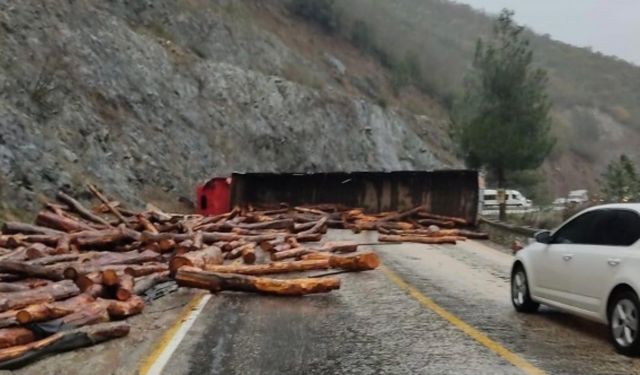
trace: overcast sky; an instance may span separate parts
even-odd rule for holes
[[[640,0],[456,0],[456,2],[468,4],[475,8],[491,13],[497,13],[504,7],[515,11],[515,18],[519,24],[523,24],[540,34],[550,34],[554,39],[578,46],[583,47],[589,46],[596,50],[608,55],[614,55],[640,66]]]

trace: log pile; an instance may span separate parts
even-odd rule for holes
[[[313,207],[295,207],[293,217],[296,222],[293,229],[300,229],[310,227],[311,223],[324,220],[329,228],[349,229],[356,233],[366,230],[379,231],[379,242],[410,242],[430,244],[454,244],[458,241],[463,241],[467,239],[489,239],[488,234],[476,232],[466,229],[472,225],[464,219],[430,213],[425,206],[420,206],[401,212],[387,212],[375,214],[366,214],[362,209],[341,207],[337,205],[329,205],[325,204]]]
[[[341,287],[338,277],[306,276],[301,272],[334,269],[340,272],[364,271],[378,268],[379,260],[375,253],[360,250],[360,244],[346,241],[320,242],[328,227],[337,225],[347,212],[327,211],[326,207],[310,208],[298,207],[272,210],[236,209],[224,214],[208,217],[191,214],[170,214],[150,205],[139,213],[125,208],[122,204],[111,200],[92,184],[87,189],[100,202],[95,208],[84,204],[62,191],[37,214],[34,223],[4,222],[0,236],[0,369],[16,368],[49,354],[97,343],[128,334],[127,318],[142,312],[155,287],[166,282],[175,282],[180,286],[204,289],[215,293],[228,290],[273,295],[296,296],[329,292]],[[282,273],[298,273],[293,277],[281,277]],[[350,227],[354,221],[344,221]]]

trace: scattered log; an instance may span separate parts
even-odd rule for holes
[[[60,318],[82,309],[88,304],[94,302],[94,298],[86,294],[80,294],[80,295],[61,301],[32,304],[16,312],[16,319],[20,324],[25,325],[30,323],[50,320]]]
[[[210,246],[202,250],[190,252],[180,255],[174,256],[169,263],[169,270],[173,275],[181,266],[191,266],[203,269],[209,265],[219,265],[223,263],[223,258],[221,250],[214,246]]]
[[[98,301],[106,305],[108,314],[111,319],[123,319],[130,316],[138,314],[142,312],[144,308],[144,300],[140,297],[135,295],[125,301],[108,300],[98,299]]]
[[[329,264],[331,268],[338,268],[346,270],[355,271],[373,270],[380,265],[380,261],[378,255],[372,252],[362,252],[346,255],[332,255],[329,259]]]
[[[118,287],[116,291],[116,299],[120,301],[126,301],[131,298],[134,293],[133,291],[134,287],[134,277],[128,274],[124,274],[119,277],[118,283]]]
[[[41,211],[37,216],[35,220],[36,224],[44,226],[61,230],[65,232],[81,231],[88,230],[92,230],[93,228],[86,224],[82,222],[74,220],[68,217],[62,216],[49,211]]]
[[[112,206],[108,203],[110,203],[94,185],[90,184],[87,187],[102,203],[106,205],[108,210],[116,216],[120,222],[126,225],[130,224],[128,222],[122,215],[115,206]]]
[[[261,229],[259,230],[266,229],[284,229],[293,230],[294,226],[294,222],[293,219],[283,219],[279,220],[275,220],[246,224],[239,224],[233,225],[242,229],[256,230]]]
[[[452,221],[433,219],[419,219],[417,222],[422,225],[426,226],[435,225],[444,228],[454,228],[456,224]]]
[[[134,277],[139,277],[160,272],[167,271],[169,269],[167,264],[158,262],[159,263],[147,263],[139,265],[132,265],[128,266],[124,269],[124,273],[130,275]]]
[[[316,223],[310,228],[299,233],[297,234],[301,236],[316,234],[316,233],[321,231],[321,229],[325,226],[328,219],[328,217],[324,216]]]
[[[51,265],[56,263],[65,262],[76,261],[82,258],[85,259],[89,259],[89,254],[85,253],[85,254],[74,253],[72,254],[62,254],[42,257],[40,258],[32,260],[25,262],[31,265],[37,265],[44,266]]]
[[[295,239],[296,238],[298,242],[317,242],[321,240],[322,238],[322,233],[315,233],[311,234],[299,234],[295,235]]]
[[[6,282],[0,282],[0,293],[5,293],[20,292],[25,291],[31,289],[29,286],[21,284]]]
[[[61,191],[59,191],[56,196],[58,200],[66,204],[76,212],[82,217],[93,222],[109,227],[110,226],[109,222],[98,216],[94,214],[83,206],[83,205],[72,197],[68,195]]]
[[[4,349],[0,351],[0,369],[15,369],[35,361],[49,354],[65,351],[73,349],[92,345],[115,338],[122,337],[128,334],[130,329],[129,325],[124,322],[97,324],[76,329],[57,333],[44,339],[27,344]]]
[[[379,235],[378,241],[383,242],[399,242],[397,243],[406,242],[410,242],[426,244],[456,244],[457,237],[437,237],[415,236],[410,236],[388,235]]]
[[[426,206],[419,206],[412,209],[406,210],[402,212],[398,213],[395,213],[388,216],[386,216],[378,220],[378,222],[400,221],[401,220],[405,218],[413,215],[417,213],[426,209]]]
[[[253,264],[256,262],[255,243],[251,243],[251,246],[244,248],[241,255],[243,260],[245,264]]]
[[[270,255],[271,261],[278,261],[283,260],[289,258],[298,258],[310,252],[312,250],[302,247],[299,247],[291,249],[282,251],[275,252]]]
[[[160,283],[170,280],[170,275],[169,271],[164,271],[151,274],[141,277],[135,279],[134,288],[134,294],[139,295],[144,294],[147,290]]]
[[[180,286],[184,286],[205,289],[215,293],[224,290],[249,292],[256,293],[276,295],[297,296],[316,293],[325,293],[340,287],[340,279],[336,278],[296,279],[290,279],[284,280],[268,278],[210,272],[203,271],[190,267],[180,269],[176,275],[176,280]]]
[[[22,327],[16,327],[12,328],[0,328],[0,349],[4,349],[10,347],[27,344],[34,341],[35,337],[34,333],[30,330],[26,328]]]
[[[31,234],[53,236],[58,236],[64,234],[64,232],[46,227],[35,225],[23,223],[15,222],[4,222],[2,229],[2,233],[5,234]]]
[[[453,222],[459,225],[468,225],[469,223],[464,219],[456,217],[453,217],[435,214],[423,211],[417,212],[418,216],[423,218],[440,220]]]
[[[206,271],[225,273],[230,273],[250,275],[261,275],[305,271],[310,270],[325,269],[329,268],[329,262],[327,258],[323,260],[307,260],[287,262],[276,262],[264,264],[246,265],[236,265],[232,264],[228,265],[212,265],[205,267]]]
[[[235,248],[229,252],[225,253],[225,259],[235,259],[241,257],[245,251],[245,250],[254,249],[256,244],[251,242]]]
[[[70,280],[64,280],[59,282],[53,283],[42,287],[20,292],[6,293],[0,294],[0,311],[6,311],[12,309],[22,308],[31,304],[43,302],[48,302],[70,298],[80,293],[80,291],[76,285]]]
[[[50,280],[57,281],[64,279],[63,273],[63,269],[51,266],[47,267],[36,264],[31,264],[26,262],[3,260],[5,261],[0,262],[0,272],[20,274],[32,277],[42,278]]]

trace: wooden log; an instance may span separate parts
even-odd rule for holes
[[[115,287],[119,282],[120,280],[120,276],[116,270],[112,269],[105,269],[100,272],[102,284],[106,286],[111,286]]]
[[[96,300],[91,296],[86,294],[81,294],[74,297],[60,301],[45,303],[39,303],[27,306],[24,308],[17,311],[16,315],[16,319],[20,324],[25,325],[30,323],[50,320],[60,318],[74,312],[85,308],[85,305],[90,304]]]
[[[256,262],[256,258],[255,247],[256,249],[255,243],[251,243],[251,246],[246,247],[242,252],[241,257],[242,255],[243,262],[246,264],[253,264]]]
[[[357,251],[359,244],[351,241],[328,241],[318,248],[312,248],[313,251],[327,252],[342,253],[348,253]]]
[[[377,220],[379,222],[400,221],[421,211],[426,209],[426,206],[420,206],[413,208],[402,212],[389,215]]]
[[[40,235],[55,236],[62,235],[64,232],[54,229],[46,227],[35,225],[17,222],[5,222],[2,227],[2,233],[5,234],[33,234]]]
[[[81,254],[77,253],[73,253],[71,254],[64,254],[47,256],[37,259],[35,259],[25,262],[31,265],[36,265],[45,266],[54,264],[62,262],[67,262],[76,261],[81,259],[88,259],[91,257],[95,257],[95,255],[85,253]]]
[[[59,239],[56,244],[55,253],[58,254],[62,254],[69,253],[70,249],[70,247],[71,237],[67,235],[61,235]]]
[[[225,253],[225,259],[235,259],[241,257],[243,253],[246,249],[250,249],[255,248],[255,243],[249,242],[251,243],[245,243],[244,245],[237,247],[229,252]]]
[[[282,219],[280,220],[276,220],[245,224],[237,224],[233,226],[235,226],[244,229],[254,230],[271,229],[281,229],[294,230],[294,223],[293,219]]]
[[[214,246],[210,246],[202,250],[190,252],[180,255],[175,256],[170,260],[169,267],[170,272],[173,274],[182,266],[191,266],[203,269],[209,265],[218,265],[222,264],[224,259],[221,250]]]
[[[93,228],[86,224],[82,222],[74,220],[68,217],[62,216],[49,211],[42,211],[36,216],[35,223],[39,225],[56,229],[61,230],[65,232],[82,231],[87,230],[92,230]]]
[[[273,250],[274,253],[285,251],[292,249],[292,247],[290,244],[286,243],[282,243],[280,244],[275,246]],[[298,247],[300,247],[299,245]]]
[[[164,271],[160,272],[154,273],[144,276],[135,279],[134,288],[134,292],[136,295],[140,295],[144,294],[147,290],[151,288],[157,284],[171,280],[169,271]]]
[[[329,259],[329,264],[331,268],[338,268],[346,270],[355,271],[373,270],[380,265],[380,261],[378,255],[372,252],[362,252],[360,253],[355,253],[347,255],[332,255]]]
[[[108,210],[116,216],[120,222],[126,225],[130,224],[129,223],[127,219],[125,219],[115,206],[112,206],[108,203],[110,203],[94,185],[90,184],[86,185],[90,191],[104,204],[106,205]]]
[[[326,217],[323,217],[312,227],[297,234],[301,236],[316,234],[316,233],[321,231],[321,229],[325,226],[328,219],[328,217],[324,216]]]
[[[456,244],[457,237],[438,237],[416,236],[418,235],[410,236],[386,235],[379,235],[378,241],[383,242],[399,242],[397,243],[406,242],[410,242],[426,244]]]
[[[116,299],[120,301],[127,301],[133,295],[134,283],[134,277],[128,274],[124,274],[119,277],[118,283],[118,287],[116,291]]]
[[[311,234],[296,234],[295,237],[298,242],[317,242],[321,240],[322,238],[322,233],[315,233]]]
[[[95,298],[103,297],[106,293],[106,291],[105,287],[101,284],[94,284],[84,291],[84,294],[86,294]]]
[[[264,294],[294,296],[300,296],[315,293],[325,293],[340,287],[340,279],[332,277],[311,279],[307,278],[303,279],[288,279],[284,280],[268,278],[210,272],[203,271],[191,267],[180,269],[176,275],[177,285],[205,289],[215,293],[224,290],[250,292]]]
[[[130,329],[129,325],[124,322],[115,322],[111,323],[105,323],[88,326],[72,330],[60,332],[41,340],[36,341],[23,345],[8,348],[0,350],[0,369],[15,369],[35,361],[49,354],[55,353],[92,345],[115,338],[122,337],[128,334]]]
[[[26,291],[0,294],[0,311],[8,311],[6,310],[21,308],[33,304],[41,302],[48,302],[70,298],[80,293],[80,291],[76,285],[70,280],[64,280],[59,282],[54,283],[38,288]]]
[[[26,256],[27,260],[32,260],[45,257],[51,253],[53,249],[50,248],[43,244],[39,243],[33,243],[28,246],[26,252]]]
[[[294,227],[293,232],[298,233],[309,229],[314,227],[317,222],[309,221],[310,222],[298,223],[294,224]]]
[[[134,265],[128,266],[124,269],[124,273],[125,273],[134,277],[139,277],[160,272],[168,271],[168,265],[164,263],[158,262],[152,263],[147,263],[139,265]]]
[[[221,249],[224,252],[228,252],[233,250],[241,246],[246,245],[246,241],[241,241],[237,240],[239,241],[231,241],[222,246]],[[261,243],[270,242],[268,241],[261,241]]]
[[[79,202],[72,197],[68,195],[61,191],[59,191],[56,196],[58,200],[66,204],[77,213],[82,217],[93,222],[109,227],[110,226],[109,222],[108,222],[99,216],[94,214],[86,208]]]
[[[4,328],[0,329],[0,349],[4,349],[10,347],[27,344],[34,341],[35,337],[34,333],[30,330],[26,328],[20,327],[15,327],[13,328]]]
[[[82,326],[108,322],[109,318],[108,312],[106,304],[100,301],[96,301],[84,304],[78,309],[71,313],[50,321],[33,325],[34,329],[40,330],[47,334],[53,334],[62,331],[77,328]]]
[[[29,286],[21,284],[6,282],[0,282],[0,293],[5,293],[18,292],[25,291],[31,289]]]
[[[161,253],[171,252],[176,246],[175,240],[171,239],[163,239],[157,242],[158,245],[157,251]],[[138,214],[137,217],[138,221],[141,223],[145,230],[151,233],[155,234],[160,233],[156,227],[148,220],[142,214]]]
[[[88,274],[78,276],[74,281],[75,283],[82,292],[84,292],[91,288],[94,285],[98,284],[102,284],[102,274],[103,273],[99,272],[86,273]]]
[[[108,314],[111,319],[123,319],[135,315],[140,314],[143,310],[145,305],[144,301],[140,296],[134,295],[129,298],[125,301],[115,300],[108,300],[98,299],[98,301],[106,305]]]
[[[62,268],[50,266],[47,267],[36,264],[32,264],[25,262],[5,260],[0,262],[0,272],[19,274],[56,281],[64,279]]]
[[[203,246],[203,232],[201,231],[196,231],[194,235],[193,242],[193,246],[197,249],[201,249]]]
[[[294,210],[298,212],[316,215],[321,216],[328,216],[328,213],[314,208],[310,208],[298,206],[293,208],[295,209]]]
[[[207,233],[203,233],[203,241],[208,244],[219,241],[235,241],[256,242],[256,243],[267,240],[272,240],[278,237],[276,234],[256,235],[247,236],[231,233],[209,232]],[[179,242],[189,239],[191,239],[191,235],[187,233],[162,233],[154,234],[146,231],[142,233],[142,241],[147,243],[152,242],[157,242],[163,239],[172,239]]]
[[[309,253],[311,250],[304,247],[299,247],[286,250],[282,251],[274,252],[270,255],[271,261],[280,261],[289,258],[298,258],[304,255]]]
[[[250,275],[261,275],[305,271],[310,270],[325,269],[329,268],[329,263],[328,258],[324,260],[309,260],[286,262],[276,262],[264,264],[244,265],[210,265],[204,268],[208,271],[224,273],[232,273]]]
[[[457,217],[453,217],[435,214],[430,213],[425,211],[417,212],[417,216],[424,218],[431,219],[441,220],[446,221],[450,221],[455,223],[459,225],[467,225],[469,224],[465,219]]]

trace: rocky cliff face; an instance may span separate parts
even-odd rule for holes
[[[444,167],[451,163],[434,153],[430,141],[436,136],[428,131],[435,119],[377,106],[360,95],[347,92],[334,78],[337,61],[313,61],[281,41],[278,37],[251,20],[262,5],[245,1],[163,0],[0,0],[0,88],[0,209],[34,209],[40,192],[48,195],[61,188],[75,192],[86,182],[96,182],[117,197],[139,204],[141,198],[162,200],[182,196],[191,197],[196,183],[211,176],[228,174],[232,171],[323,171],[382,170]],[[305,77],[295,82],[285,75],[293,67]]]

